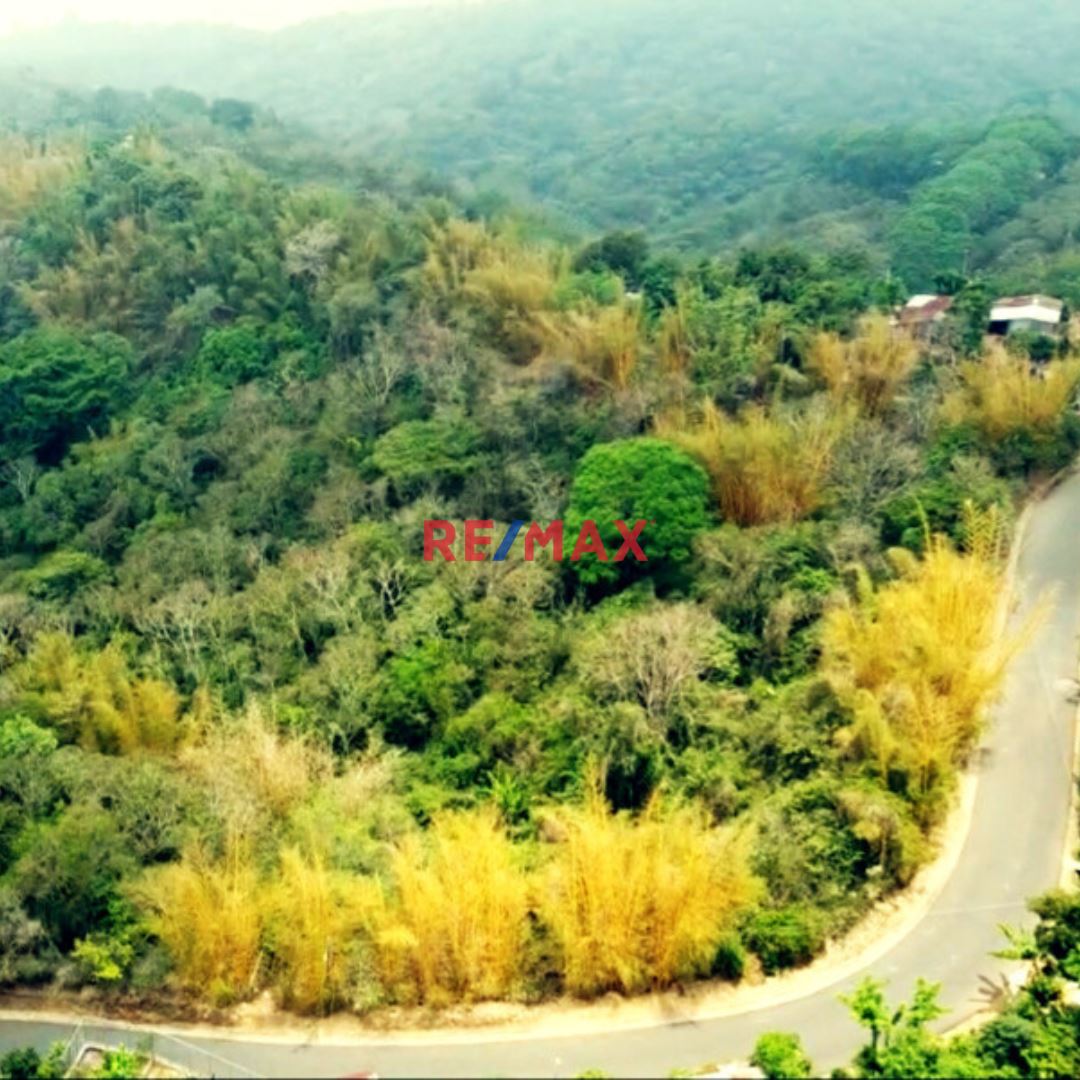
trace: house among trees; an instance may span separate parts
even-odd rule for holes
[[[954,300],[953,296],[934,294],[922,294],[911,297],[897,315],[897,325],[917,337],[925,339],[932,337],[944,322]]]
[[[1024,332],[1057,336],[1061,330],[1064,313],[1064,304],[1062,300],[1040,295],[1025,295],[998,299],[992,306],[989,329],[991,334],[1003,336]]]

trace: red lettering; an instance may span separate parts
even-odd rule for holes
[[[491,545],[493,539],[488,535],[482,535],[481,530],[492,530],[494,526],[494,520],[465,520],[465,561],[483,561],[487,556],[481,549]]]
[[[436,549],[441,553],[445,561],[454,562],[455,557],[451,547],[456,538],[456,528],[451,522],[443,520],[424,520],[424,548],[423,557],[425,561],[433,561]],[[437,530],[441,535],[437,537]]]
[[[631,531],[623,520],[617,520],[615,524],[623,538],[623,543],[614,557],[615,562],[622,562],[627,555],[632,553],[637,561],[646,562],[647,557],[639,545],[638,538],[647,524],[646,520],[638,520]]]
[[[563,523],[559,521],[553,521],[546,530],[542,530],[537,522],[532,522],[526,533],[524,543],[524,557],[526,561],[534,561],[534,545],[538,545],[542,548],[552,543],[552,557],[554,561],[561,561],[563,557]]]
[[[583,554],[596,554],[601,562],[609,561],[607,552],[594,521],[585,521],[582,527],[571,556],[571,561],[579,561]]]

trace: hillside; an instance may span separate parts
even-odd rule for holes
[[[517,202],[537,201],[579,232],[640,225],[664,245],[709,253],[739,242],[805,241],[820,249],[867,248],[883,265],[893,256],[892,226],[921,185],[944,173],[1004,115],[1047,115],[1071,132],[1080,131],[1080,103],[1072,74],[1077,12],[1069,0],[1047,0],[1027,7],[1019,29],[1014,4],[971,0],[800,4],[785,0],[630,0],[626,3],[495,0],[321,20],[270,33],[200,27],[68,27],[0,42],[0,65],[67,82],[146,89],[166,84],[259,102],[381,159],[422,163],[466,184],[466,191],[494,191]],[[1065,253],[1052,226],[1038,226],[1025,245],[1001,257],[977,244],[947,244],[949,265],[934,269],[1017,269],[1022,276],[1048,264],[1072,278],[1075,257],[1070,219]],[[1019,198],[1052,198],[1059,181],[1075,188],[1042,164],[1022,183]],[[1012,218],[1016,206],[1000,206],[974,232]],[[900,259],[905,278],[924,271]]]
[[[1005,659],[990,638],[1009,520],[1029,481],[1067,462],[1080,442],[1072,404],[1080,370],[1065,341],[984,346],[985,287],[960,280],[956,323],[932,350],[891,331],[883,313],[898,291],[870,258],[760,248],[682,265],[632,232],[572,246],[507,206],[485,218],[435,183],[381,172],[235,98],[209,102],[187,91],[85,93],[35,86],[0,148],[0,982],[94,987],[104,996],[221,1007],[267,990],[296,1012],[623,992],[802,964],[922,865]],[[1050,120],[1004,121],[931,182],[945,201],[990,147],[1009,146],[1034,195],[1048,172],[1069,169],[1071,143]],[[522,531],[504,562],[488,558],[512,521],[546,530],[563,521],[563,549]],[[455,561],[423,555],[434,520],[456,524]],[[1039,344],[1045,378],[1032,378],[1025,350]]]

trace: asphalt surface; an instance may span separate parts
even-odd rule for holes
[[[1017,566],[1015,628],[1042,599],[1047,607],[1037,628],[1012,662],[979,759],[979,780],[970,830],[954,871],[924,919],[892,949],[857,975],[796,1001],[735,1016],[583,1036],[387,1044],[374,1040],[367,1045],[279,1044],[220,1038],[190,1038],[191,1043],[265,1076],[345,1076],[371,1070],[383,1077],[568,1077],[588,1068],[601,1068],[615,1076],[664,1076],[673,1068],[746,1058],[758,1035],[772,1029],[798,1032],[819,1069],[847,1062],[863,1037],[837,998],[867,973],[888,980],[890,996],[908,995],[919,976],[942,983],[942,1001],[961,1017],[984,1005],[1010,965],[990,955],[1003,944],[999,924],[1025,922],[1025,900],[1057,884],[1065,848],[1071,803],[1080,599],[1080,475],[1073,475],[1032,510]],[[0,1019],[0,1048],[31,1044],[42,1047],[70,1033],[71,1025]]]

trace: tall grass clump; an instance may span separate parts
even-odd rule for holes
[[[717,503],[724,519],[743,526],[779,523],[791,523],[809,515],[823,504],[826,482],[836,446],[849,424],[848,413],[818,410],[774,416],[759,407],[751,407],[734,419],[706,400],[695,423],[682,416],[669,415],[656,423],[657,434],[678,444],[698,458],[709,473]]]
[[[942,535],[931,537],[921,560],[906,551],[893,552],[900,577],[875,590],[864,579],[859,599],[826,614],[822,635],[822,669],[857,718],[848,735],[854,750],[876,763],[882,775],[902,776],[925,825],[934,820],[955,770],[976,741],[986,707],[999,689],[1010,645],[997,639],[996,617],[1003,587],[1000,529],[996,509],[978,513],[969,504],[965,518],[966,551],[958,551]]]
[[[73,637],[65,632],[48,632],[38,637],[25,662],[12,673],[12,683],[24,704],[55,726],[63,738],[76,742],[85,749],[108,753],[129,753],[141,749],[163,751],[174,749],[181,739],[182,727],[179,696],[173,687],[161,680],[133,675],[119,648],[113,645],[92,653],[78,648]]]
[[[215,861],[201,847],[188,850],[179,862],[152,870],[132,889],[136,900],[147,914],[147,927],[165,945],[173,961],[177,979],[182,986],[222,1004],[241,999],[255,990],[259,979],[264,918],[264,901],[248,842],[232,835],[223,858]]]
[[[328,1012],[346,1003],[354,981],[359,932],[363,922],[363,895],[352,876],[330,869],[318,854],[304,854],[298,847],[288,847],[281,851],[279,871],[266,891],[267,935],[275,966],[275,980],[283,1005],[300,1012]]]
[[[392,855],[390,888],[370,901],[366,917],[376,971],[385,990],[392,999],[406,1003],[443,1004],[454,1001],[509,997],[522,980],[528,925],[528,880],[513,846],[491,810],[443,815],[435,820],[424,839],[414,834],[397,845]]]
[[[249,819],[258,808],[282,818],[308,797],[319,781],[330,775],[333,764],[328,753],[305,739],[285,736],[276,730],[257,704],[252,704],[239,716],[210,729],[199,743],[186,749],[182,757],[184,764],[205,779],[223,809],[223,816],[237,824]]]
[[[857,334],[847,341],[832,333],[820,333],[811,344],[810,366],[825,383],[834,400],[845,403],[853,402],[864,416],[879,417],[886,412],[910,377],[918,361],[919,351],[916,343],[910,336],[894,329],[884,315],[870,315],[861,320]]]
[[[443,224],[432,222],[426,231],[426,257],[420,269],[420,280],[425,294],[436,303],[447,303],[460,293],[470,272],[490,263],[497,251],[496,239],[483,223],[453,218]]]
[[[558,359],[568,359],[586,375],[616,389],[626,389],[637,366],[640,353],[640,317],[637,307],[624,303],[613,306],[600,307],[585,311],[541,313],[536,319],[545,354]]]
[[[1080,377],[1080,359],[1053,361],[1033,372],[1030,360],[1009,354],[1003,346],[994,344],[981,359],[962,363],[957,370],[959,386],[947,395],[942,407],[942,417],[947,423],[971,425],[990,441],[999,441],[1023,430],[1050,431],[1056,428],[1075,397]]]
[[[639,992],[707,972],[732,918],[752,898],[753,884],[740,843],[729,834],[710,829],[702,813],[690,808],[666,809],[655,799],[638,820],[612,812],[595,785],[583,807],[554,811],[550,826],[560,836],[539,897],[539,913],[556,940],[565,990],[584,997],[608,991]]]
[[[452,220],[443,225],[433,225],[428,229],[426,259],[420,270],[422,289],[446,314],[456,307],[472,314],[489,343],[515,363],[525,363],[537,357],[543,346],[543,333],[536,320],[538,314],[554,307],[557,286],[564,267],[559,251],[518,243],[513,237],[493,233],[482,224]]]
[[[0,135],[0,223],[15,213],[23,212],[50,191],[69,181],[77,170],[85,155],[85,150],[76,140],[68,143],[35,139],[17,135]]]

